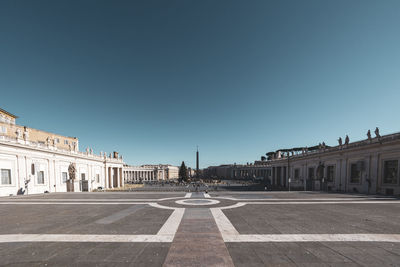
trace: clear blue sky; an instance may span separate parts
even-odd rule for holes
[[[127,163],[134,165],[148,163],[169,163],[177,165],[183,160],[190,166],[194,166],[196,144],[200,147],[201,167],[218,164],[252,162],[268,151],[294,146],[311,146],[323,141],[334,146],[338,137],[349,134],[351,141],[363,139],[367,130],[379,126],[382,134],[400,131],[400,1],[392,0],[278,1],[214,1],[113,1],[41,1],[1,0],[0,8],[0,107],[20,116],[19,124],[80,138],[81,151],[88,146],[93,147],[96,152],[117,150],[124,156]]]

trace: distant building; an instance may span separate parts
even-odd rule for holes
[[[165,181],[169,180],[178,179],[179,167],[168,165],[158,164],[160,165],[146,165],[136,166],[124,165],[123,171],[124,179],[126,183],[137,182],[144,181],[142,182],[151,181]]]
[[[116,151],[112,154],[102,153],[96,156],[90,148],[83,152],[79,152],[79,140],[75,137],[68,137],[15,124],[18,117],[0,108],[0,196],[33,193],[77,191],[91,191],[99,187],[108,188],[119,187],[123,185],[122,173],[123,161]],[[76,176],[73,180],[71,175]]]

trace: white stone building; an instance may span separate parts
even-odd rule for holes
[[[287,190],[291,189],[304,190],[315,190],[347,192],[356,192],[368,194],[400,195],[400,132],[388,135],[372,137],[356,142],[329,147],[322,145],[311,148],[303,147],[288,149],[283,149],[273,152],[267,153],[268,159],[264,158],[260,161],[256,161],[252,164],[242,165],[225,165],[209,167],[205,170],[206,176],[227,179],[242,179],[263,180],[269,183],[272,188]]]
[[[124,165],[123,171],[124,179],[126,183],[133,183],[143,181],[141,182],[158,181],[165,181],[173,179],[177,179],[178,177],[179,168],[175,166],[159,164],[160,165],[148,165],[134,166]]]
[[[106,153],[99,155],[95,155],[92,150],[86,149],[86,152],[81,152],[75,148],[73,149],[67,142],[78,142],[77,138],[64,137],[59,135],[50,135],[49,133],[34,129],[29,129],[33,140],[30,138],[29,134],[22,135],[18,129],[28,128],[15,125],[15,120],[5,119],[5,115],[15,116],[3,110],[0,110],[2,116],[0,138],[0,196],[4,196],[20,194],[29,194],[49,192],[86,191],[91,191],[99,187],[106,188],[110,188],[123,186],[124,182],[122,175],[123,161],[116,152],[106,157]],[[57,138],[65,141],[61,145],[54,141]],[[56,136],[53,140],[47,136]],[[15,133],[9,129],[16,129]],[[41,141],[44,137],[48,141]],[[71,175],[75,175],[75,179],[72,179]]]

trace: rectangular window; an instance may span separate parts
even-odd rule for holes
[[[44,184],[44,171],[38,171],[37,174],[37,183],[40,184]]]
[[[314,179],[315,175],[314,170],[314,168],[309,168],[308,171],[308,179],[312,179],[310,180]]]
[[[64,144],[67,145],[69,144],[68,140],[64,140]]]
[[[350,183],[360,183],[361,175],[361,171],[359,167],[359,164],[353,163],[350,167]]]
[[[66,172],[62,172],[62,182],[65,183],[67,182],[68,178],[68,173]]]
[[[294,179],[297,180],[300,178],[300,169],[295,169],[294,172]]]
[[[100,174],[96,174],[96,179],[97,183],[100,183]]]
[[[328,166],[327,169],[327,180],[328,182],[332,182],[334,181],[335,171],[335,167],[334,165],[332,166]]]
[[[81,176],[81,180],[85,180],[85,173],[82,173]]]
[[[4,185],[10,185],[11,183],[11,170],[9,169],[1,169],[1,184]]]
[[[59,138],[55,138],[55,142],[56,144],[60,143],[60,142]]]
[[[5,126],[1,126],[0,128],[0,132],[3,133],[7,133],[7,128]]]
[[[398,178],[398,160],[389,160],[384,162],[384,172],[383,183],[388,184],[397,184]]]

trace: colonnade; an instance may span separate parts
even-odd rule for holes
[[[109,188],[116,188],[124,186],[123,171],[123,169],[119,167],[106,167],[106,178],[107,176],[106,183],[106,187]]]
[[[158,180],[157,170],[125,170],[124,173],[124,180],[127,182],[147,181],[153,181]]]
[[[267,178],[269,175],[270,177],[270,168],[266,169],[268,168],[244,168],[246,169],[241,169],[233,170],[233,177],[236,178],[255,178],[260,177]]]

